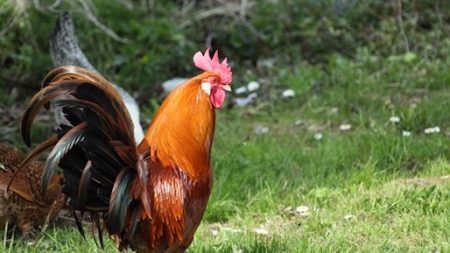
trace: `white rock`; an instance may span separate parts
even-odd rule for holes
[[[339,112],[339,108],[338,107],[334,107],[330,109],[330,113],[333,114],[337,114]]]
[[[260,85],[259,83],[255,81],[252,81],[248,83],[247,86],[248,91],[251,92],[255,91],[259,89]]]
[[[232,253],[243,253],[243,250],[234,246],[232,248]]]
[[[300,126],[304,124],[304,121],[300,119],[299,119],[295,121],[294,124],[296,126]]]
[[[257,125],[254,129],[254,133],[257,134],[265,134],[269,132],[269,128],[265,126],[261,125]]]
[[[242,230],[238,228],[228,227],[223,227],[222,230],[225,231],[233,233],[242,233]]]
[[[210,231],[213,236],[217,236],[219,232],[219,229],[215,228],[211,228],[213,229],[210,229]]]
[[[170,79],[163,82],[162,85],[164,93],[166,94],[173,90],[178,86],[188,80],[189,79],[185,78],[176,77],[171,79]]]
[[[272,69],[275,63],[275,60],[272,58],[268,58],[270,59],[265,59],[260,61],[260,65],[269,69]]]
[[[32,246],[36,245],[37,242],[34,240],[29,240],[27,241],[26,242],[27,246]]]
[[[247,88],[244,86],[240,86],[242,87],[237,87],[239,88],[235,89],[235,94],[239,95],[244,93],[247,92]]]
[[[286,99],[287,98],[291,98],[295,96],[295,91],[291,89],[286,89],[288,90],[283,91],[281,96]]]
[[[321,140],[323,137],[322,133],[315,133],[314,135],[314,139],[319,140]]]
[[[424,130],[425,135],[426,134],[430,134],[439,133],[440,131],[440,127],[431,127],[433,128],[428,128]]]
[[[301,216],[306,216],[310,215],[309,209],[310,210],[308,206],[298,206],[296,209],[296,213]]]
[[[396,116],[393,116],[389,118],[389,121],[392,123],[399,123],[400,122],[400,118]]]
[[[255,228],[254,230],[256,234],[263,235],[268,235],[269,231],[264,228]]]
[[[258,96],[257,93],[250,93],[247,97],[243,98],[234,98],[233,100],[235,105],[240,106],[245,106],[249,104],[254,101],[257,97]]]
[[[343,125],[339,125],[341,126],[339,127],[341,131],[347,131],[351,129],[353,127],[349,124],[341,124]]]
[[[345,220],[349,220],[353,219],[354,216],[352,214],[348,214],[343,217]]]
[[[409,131],[403,130],[402,133],[403,138],[404,137],[408,137],[411,136],[411,132]]]

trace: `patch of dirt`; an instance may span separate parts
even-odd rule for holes
[[[416,186],[420,186],[427,187],[435,185],[441,185],[445,184],[450,183],[450,175],[446,175],[442,176],[432,177],[423,178],[415,177],[415,178],[396,180],[392,184],[399,186],[411,186],[409,185]]]

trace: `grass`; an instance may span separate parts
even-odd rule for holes
[[[450,98],[450,74],[441,71],[448,67],[448,62],[440,60],[418,59],[414,62],[407,62],[401,56],[397,59],[379,58],[375,60],[362,52],[355,60],[333,57],[325,66],[314,66],[306,63],[277,70],[270,91],[269,99],[243,108],[224,109],[218,112],[217,129],[214,150],[215,184],[205,217],[188,252],[431,252],[446,252],[450,250],[448,218],[450,214],[450,147],[448,110]],[[2,240],[0,252],[100,252],[91,237],[83,241],[76,228],[50,228],[38,239],[31,243],[17,238]],[[277,99],[284,88],[292,88],[299,95],[289,100]],[[440,133],[424,134],[424,128],[440,126]],[[256,126],[266,126],[270,131],[261,135],[254,132]],[[298,206],[309,207],[308,215],[301,215],[295,211]],[[116,252],[112,242],[107,240],[106,252]],[[340,124],[352,124],[349,131],[339,130]],[[389,122],[392,115],[401,118],[399,123]],[[320,132],[324,138],[317,140],[313,135]],[[404,130],[410,131],[412,136],[402,136]],[[255,229],[263,229],[262,234],[255,233]],[[303,124],[294,124],[301,119]]]

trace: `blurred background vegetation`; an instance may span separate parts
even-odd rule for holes
[[[387,1],[369,0],[365,1],[351,0],[207,0],[203,1],[185,0],[158,1],[154,0],[33,0],[0,0],[0,86],[3,94],[10,94],[12,88],[19,88],[19,92],[30,94],[39,88],[36,84],[52,67],[48,42],[55,21],[60,11],[69,10],[73,16],[80,44],[87,56],[100,72],[134,93],[142,103],[147,103],[149,95],[155,95],[161,82],[175,76],[189,76],[196,72],[191,60],[193,53],[208,46],[219,50],[231,60],[235,74],[235,83],[244,83],[255,78],[266,79],[276,87],[280,81],[279,67],[295,66],[301,62],[325,67],[337,57],[353,58],[362,51],[371,56],[399,56],[414,57],[416,53],[429,58],[446,58],[450,53],[450,2],[442,0]]]

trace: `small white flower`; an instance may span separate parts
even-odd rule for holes
[[[433,128],[428,128],[424,130],[425,135],[426,134],[430,134],[439,133],[440,131],[440,127],[431,127]]]
[[[345,220],[349,220],[353,219],[354,216],[352,214],[348,214],[343,217]]]
[[[321,140],[323,137],[324,136],[320,133],[316,133],[315,132],[314,137],[316,140]]]
[[[265,229],[260,227],[261,228],[258,228],[254,229],[255,233],[261,235],[267,235],[269,233],[268,230]]]
[[[244,86],[240,86],[242,87],[237,87],[239,88],[235,89],[235,94],[239,95],[244,93],[247,92],[247,88]]]
[[[402,133],[403,138],[404,137],[408,137],[411,136],[411,132],[409,131],[403,130]]]
[[[260,85],[259,83],[255,81],[252,81],[248,83],[247,86],[248,91],[251,92],[256,90],[259,89]]]
[[[341,126],[339,127],[341,131],[347,131],[351,129],[353,127],[349,124],[341,124],[343,125],[339,125]]]
[[[296,209],[296,213],[301,216],[306,216],[310,215],[309,208],[308,206],[298,206]]]
[[[390,117],[389,121],[392,123],[399,123],[400,122],[400,118],[396,116],[391,116],[393,117]]]
[[[295,96],[295,91],[291,89],[288,89],[282,92],[282,98],[291,98]]]

